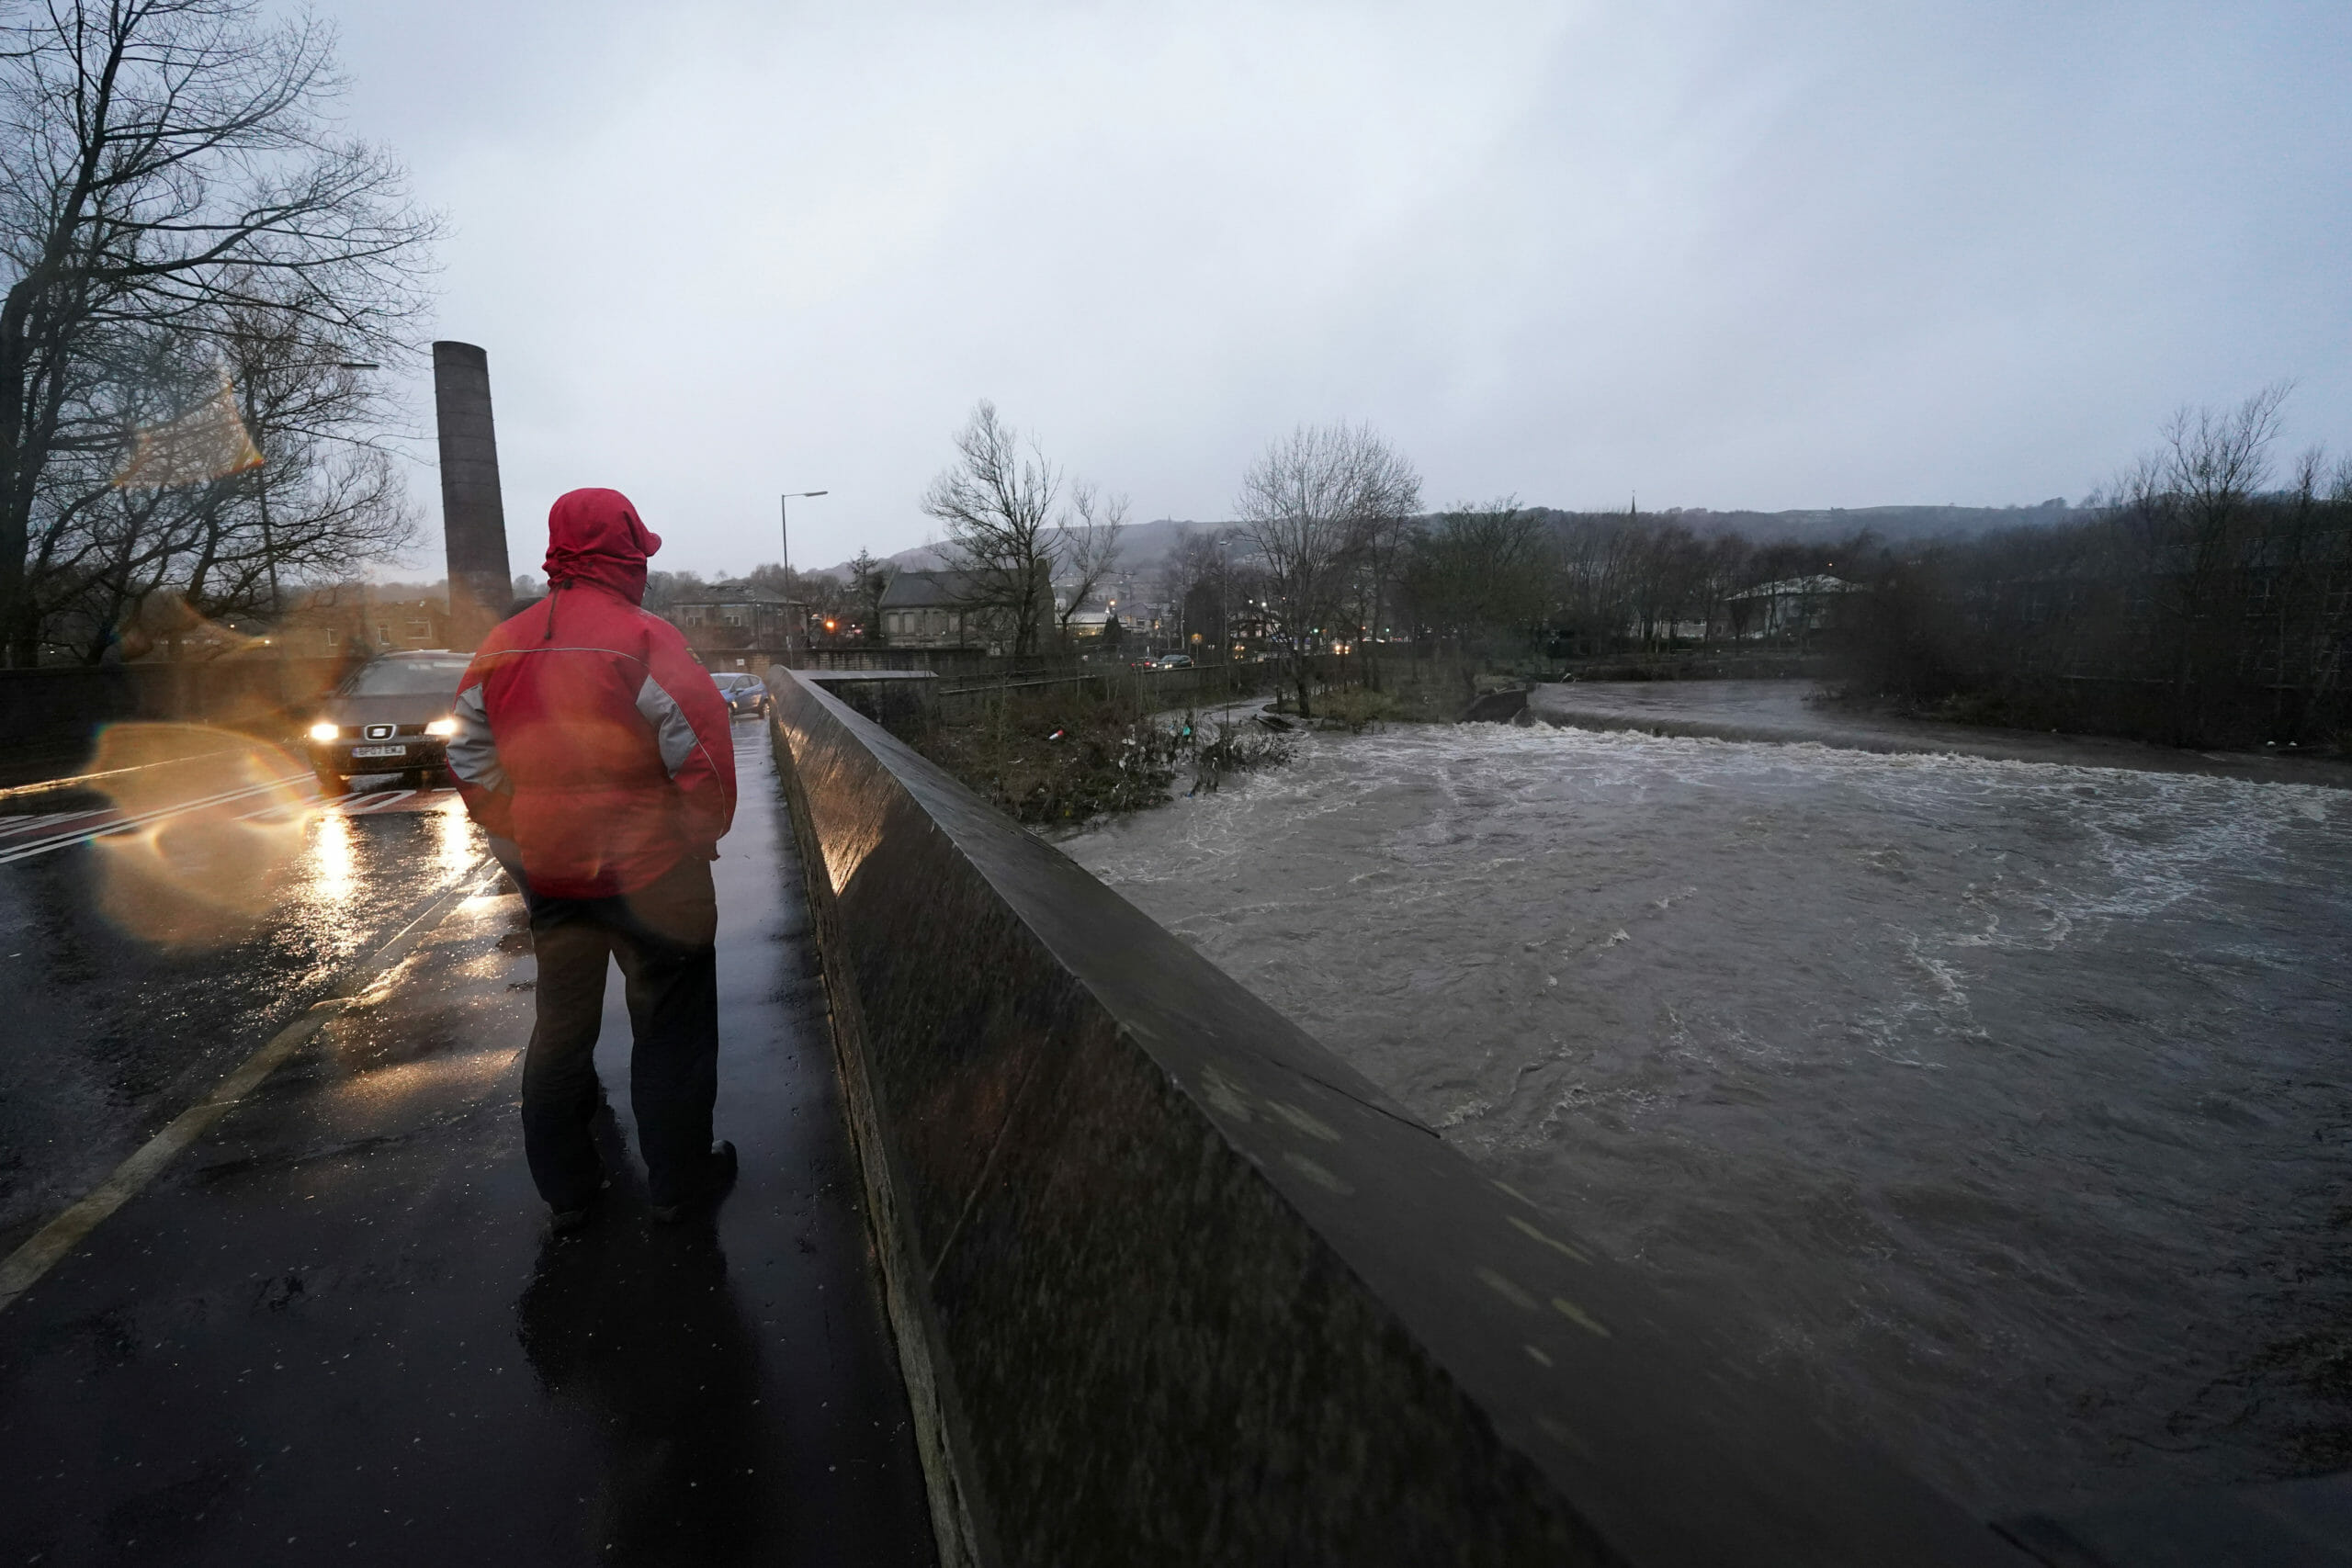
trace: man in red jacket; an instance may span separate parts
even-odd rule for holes
[[[661,547],[626,497],[612,489],[567,492],[549,512],[548,595],[490,631],[460,683],[447,760],[468,809],[524,886],[537,960],[537,1020],[525,1063],[522,1111],[527,1163],[559,1233],[578,1227],[605,1180],[588,1127],[604,1099],[594,1064],[609,954],[621,965],[634,1034],[630,1090],[655,1217],[671,1222],[723,1191],[736,1171],[733,1145],[711,1139],[717,1081],[716,908],[709,863],[730,824],[737,795],[727,705],[674,626],[640,608],[648,558]]]

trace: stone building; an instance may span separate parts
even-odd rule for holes
[[[1003,651],[1012,636],[1001,609],[972,604],[967,574],[949,570],[902,570],[894,577],[878,602],[884,642],[891,646],[914,649],[945,649]]]

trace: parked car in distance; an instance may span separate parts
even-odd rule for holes
[[[747,672],[715,672],[712,678],[728,704],[730,717],[765,714],[771,705],[771,696],[763,678]]]
[[[306,734],[310,757],[322,794],[333,797],[347,792],[350,777],[372,774],[399,774],[411,788],[447,778],[446,745],[456,730],[453,710],[457,687],[470,660],[465,653],[430,649],[381,653],[352,673],[322,704]]]

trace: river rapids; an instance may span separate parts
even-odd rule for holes
[[[1411,1108],[1467,1154],[1717,1324],[1737,1351],[1809,1384],[1831,1415],[1982,1513],[2352,1466],[2352,794],[2321,787],[1941,756],[1476,725],[1305,737],[1291,764],[1069,840],[1062,848]]]

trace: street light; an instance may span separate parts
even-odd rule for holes
[[[789,652],[790,597],[794,585],[792,570],[790,564],[788,522],[788,502],[790,499],[803,499],[827,495],[828,491],[824,490],[804,492],[787,492],[780,496],[780,531],[787,604],[786,622],[787,627],[787,652]]]

